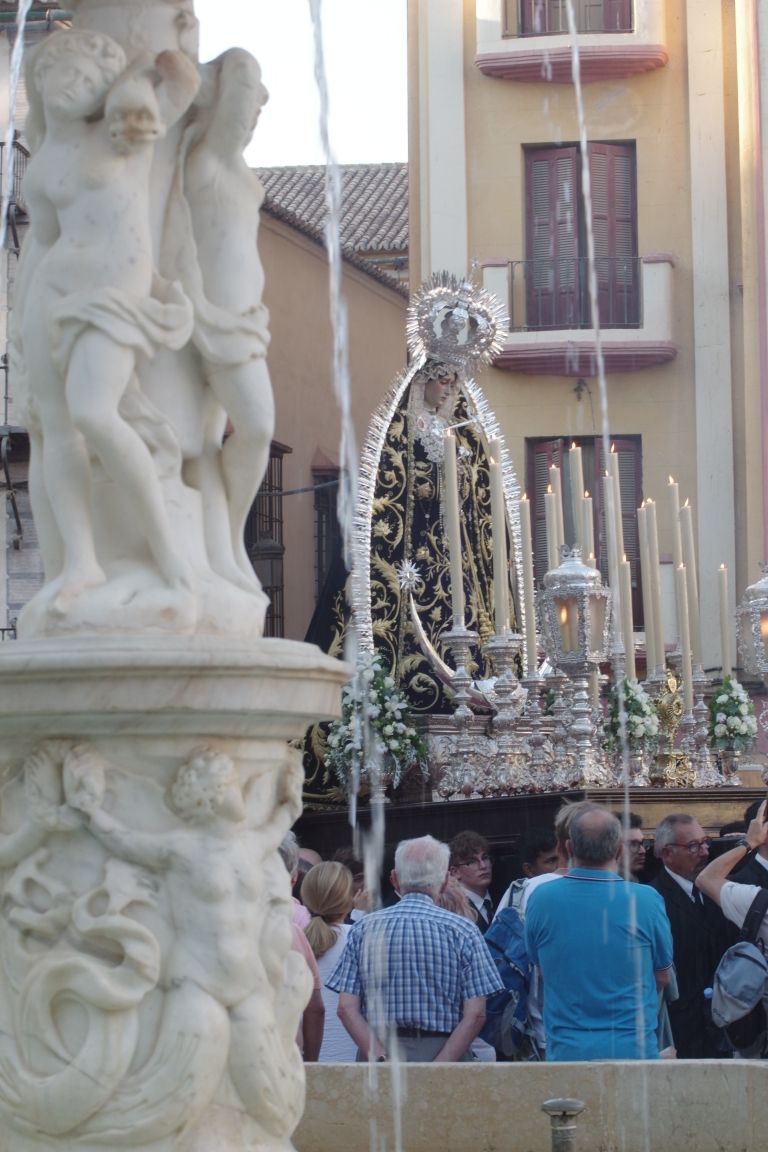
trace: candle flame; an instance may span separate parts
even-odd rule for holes
[[[721,571],[725,571],[726,569],[726,568],[725,564],[721,563],[720,568]]]
[[[547,489],[547,494],[552,494],[553,490],[551,484],[548,484]]]
[[[616,450],[615,443],[611,444],[610,452],[615,455]]]
[[[559,615],[560,623],[563,624],[567,623],[568,619],[568,610],[566,606],[562,606]]]
[[[571,448],[573,450],[575,450],[577,446],[575,441],[572,441]]]
[[[760,626],[761,638],[765,641],[768,637],[768,617],[762,615],[761,620]]]
[[[589,491],[585,489],[584,496],[585,499],[589,499],[590,497]]]
[[[686,508],[689,506],[689,500],[687,497],[684,502],[683,507]]]
[[[668,477],[669,484],[672,485],[676,482],[671,474]]]

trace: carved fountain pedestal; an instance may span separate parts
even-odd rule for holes
[[[238,48],[200,65],[192,0],[73,0],[74,27],[45,38],[27,56],[30,159],[24,184],[31,220],[19,267],[11,334],[12,377],[31,438],[29,489],[47,580],[19,618],[19,641],[0,650],[0,1152],[72,1152],[76,1149],[205,1152],[286,1149],[303,1107],[303,1064],[295,1038],[311,982],[304,958],[292,950],[290,883],[276,848],[300,812],[302,773],[299,751],[289,746],[313,721],[337,715],[346,668],[309,645],[261,638],[267,601],[244,549],[242,528],[267,464],[275,413],[266,359],[269,336],[256,239],[263,189],[242,157],[266,96],[257,61]]]

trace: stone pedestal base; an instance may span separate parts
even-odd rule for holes
[[[300,812],[302,772],[299,752],[287,744],[318,718],[336,715],[345,668],[310,646],[266,639],[245,646],[202,638],[119,639],[76,642],[19,642],[0,651],[0,873],[3,917],[0,926],[0,1151],[7,1152],[130,1148],[150,1152],[216,1152],[287,1148],[303,1107],[303,1065],[294,1039],[309,991],[306,964],[291,948],[289,879],[275,849]]]

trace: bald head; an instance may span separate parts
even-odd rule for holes
[[[614,815],[604,808],[596,807],[576,815],[569,824],[570,853],[576,866],[615,870],[622,841],[622,832],[620,823]]]

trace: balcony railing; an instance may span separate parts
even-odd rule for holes
[[[16,205],[20,210],[26,213],[26,206],[22,193],[22,183],[29,160],[29,151],[16,140],[13,144],[13,174],[11,198],[11,203]],[[6,146],[5,142],[0,142],[0,189],[5,187],[7,159]]]
[[[589,376],[597,374],[597,330],[590,312],[586,260],[516,261],[500,258],[483,261],[483,286],[507,306],[511,326],[503,338],[503,348],[493,363],[502,370],[542,375]],[[623,373],[667,363],[675,357],[677,351],[672,331],[674,258],[664,253],[619,260],[598,259],[596,268],[602,350],[606,371]]]
[[[581,329],[593,327],[589,291],[589,263],[585,257],[551,260],[511,261],[509,265],[509,302],[510,330],[533,331],[552,329]],[[602,328],[632,328],[641,326],[640,258],[600,258],[595,260],[600,324]]]
[[[569,34],[566,0],[506,0],[506,35],[531,36]],[[628,33],[633,31],[632,4],[626,0],[624,4],[602,0],[573,0],[573,6],[576,28],[578,34]]]

